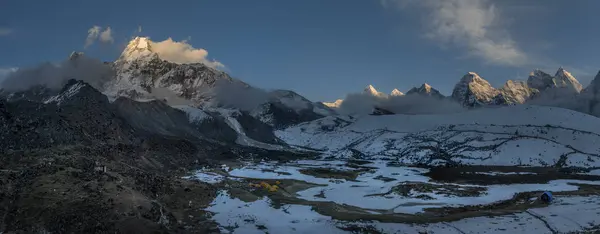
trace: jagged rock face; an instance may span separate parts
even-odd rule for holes
[[[262,142],[266,143],[275,144],[283,144],[283,142],[276,137],[273,132],[273,127],[267,124],[260,121],[249,114],[245,112],[240,112],[240,114],[235,117],[242,127],[245,134],[252,139],[257,139]]]
[[[110,105],[108,98],[90,85],[82,81],[78,80],[71,79],[62,89],[58,94],[47,99],[43,102],[46,104],[54,103],[59,106],[72,106],[76,108],[86,108],[92,106],[97,106],[101,108],[106,107]]]
[[[275,90],[270,92],[271,98],[272,99],[269,101],[280,102],[286,106],[296,110],[308,109],[312,109],[314,107],[313,106],[312,102],[300,95],[293,91],[289,90]]]
[[[505,84],[500,90],[499,88],[499,94],[495,98],[493,103],[497,105],[509,105],[522,104],[539,94],[539,90],[530,88],[525,82],[521,81],[516,81],[508,80]]]
[[[330,108],[339,108],[341,104],[342,104],[344,100],[342,99],[337,99],[336,101],[332,102],[322,102],[322,104]]]
[[[570,73],[561,67],[556,73],[554,77],[540,70],[534,70],[529,76],[527,83],[529,87],[536,89],[542,92],[551,89],[561,88],[566,89],[572,92],[577,93],[581,92],[582,86]]]
[[[375,116],[382,115],[394,115],[395,113],[391,111],[378,107],[374,107],[373,112],[372,111],[371,115],[377,115]]]
[[[45,86],[41,85],[37,85],[25,90],[21,91],[13,92],[12,93],[0,90],[0,98],[5,98],[9,102],[14,102],[23,100],[25,101],[38,102],[42,102],[53,96],[58,94],[58,90],[53,90]]]
[[[289,90],[275,90],[270,92],[270,102],[280,103],[289,108],[299,113],[302,112],[313,112],[317,115],[314,117],[319,116],[321,117],[330,115],[335,114],[334,110],[327,106],[317,102],[312,102],[304,97],[293,91]]]
[[[419,87],[420,88],[414,87],[407,92],[407,95],[412,95],[417,94],[421,95],[434,97],[442,99],[443,98],[445,98],[445,96],[443,95],[437,90],[431,87],[429,84],[425,83],[424,84]]]
[[[155,100],[147,102],[137,102],[127,98],[121,97],[116,100],[113,103],[119,115],[130,123],[137,129],[142,130],[148,133],[170,136],[176,136],[193,139],[201,136],[200,132],[196,131],[193,126],[189,124],[188,117],[182,112],[169,106],[161,101]]]
[[[286,90],[274,90],[269,93],[266,101],[249,111],[250,115],[274,128],[281,128],[302,122],[311,121],[323,117],[324,115],[333,114],[332,110],[325,106],[314,103],[292,91]]]
[[[463,77],[455,86],[452,93],[452,98],[457,101],[461,104],[466,107],[477,107],[485,105],[492,104],[495,98],[499,93],[499,91],[492,87],[489,82],[480,77],[479,75],[473,72],[470,72]]]
[[[552,76],[547,73],[537,69],[530,73],[530,74],[527,81],[528,86],[535,89],[542,91],[547,89],[550,88],[555,87],[555,84]]]
[[[225,73],[200,63],[192,64],[178,64],[162,60],[157,53],[152,50],[152,41],[146,38],[138,37],[130,42],[119,58],[113,65],[117,75],[115,80],[106,85],[107,93],[118,96],[126,96],[132,98],[153,98],[152,92],[153,88],[167,88],[175,94],[181,97],[199,102],[206,100],[209,95],[210,90],[215,87],[217,81],[234,82],[248,86],[239,80],[235,80]]]
[[[385,97],[388,96],[384,93],[378,91],[371,85],[369,85],[362,91],[366,94],[376,97]]]
[[[140,140],[132,134],[133,130],[121,119],[116,117],[115,112],[105,96],[85,83],[78,81],[70,81],[57,96],[53,96],[46,104],[22,100],[2,104],[3,109],[0,129],[0,148],[4,150],[12,149],[16,150],[21,149],[44,148],[60,145],[83,144],[110,144],[125,143],[130,144]]]
[[[138,37],[131,41],[114,65],[117,75],[116,79],[106,85],[106,93],[110,95],[123,96],[135,99],[171,99],[164,97],[171,95],[181,99],[190,101],[195,106],[208,106],[217,107],[229,104],[231,100],[221,103],[223,95],[229,95],[235,99],[235,90],[251,95],[255,93],[260,96],[265,95],[264,99],[252,112],[260,119],[273,126],[287,126],[298,121],[309,121],[323,116],[313,112],[316,107],[310,101],[294,92],[286,90],[278,90],[268,93],[258,90],[239,80],[231,78],[228,74],[200,63],[192,64],[178,64],[162,60],[152,49],[153,42],[146,38]],[[287,115],[277,114],[280,112],[295,112]],[[317,109],[324,113],[328,110],[322,107]],[[289,119],[277,119],[281,116]],[[259,99],[259,97],[247,97]]]
[[[323,116],[316,113],[311,109],[294,110],[290,108],[279,102],[268,102],[261,105],[257,108],[251,111],[250,114],[262,122],[268,124],[274,128],[279,129],[303,122],[314,120],[323,117]]]

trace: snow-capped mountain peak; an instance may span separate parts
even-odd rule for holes
[[[365,86],[364,93],[374,96],[379,97],[387,96],[385,94],[378,91],[371,85],[368,85],[366,88]]]
[[[527,81],[528,87],[536,89],[540,91],[544,91],[548,89],[560,88],[564,88],[569,89],[578,94],[584,87],[573,77],[571,73],[566,70],[562,67],[560,67],[553,77],[549,74],[537,69],[530,73]]]
[[[379,92],[373,87],[375,86],[369,85],[365,87],[364,92],[373,94],[377,94]]]
[[[512,104],[522,104],[534,96],[539,92],[537,89],[533,89],[529,87],[527,83],[523,81],[516,81],[508,80],[503,87],[499,89],[500,95],[496,96],[494,104],[502,105],[507,104],[511,105]]]
[[[541,91],[551,87],[555,86],[553,78],[550,74],[544,72],[538,69],[535,69],[535,70],[531,72],[528,78],[527,83],[529,87],[540,90]]]
[[[452,93],[452,98],[460,102],[464,106],[472,107],[479,106],[492,103],[495,96],[498,95],[499,91],[493,87],[491,85],[489,82],[482,78],[475,72],[469,72],[461,78],[461,79],[455,86]]]
[[[403,96],[406,95],[397,89],[393,89],[390,95],[393,96]]]
[[[583,88],[581,84],[578,81],[578,80],[573,77],[570,72],[566,71],[563,67],[560,67],[556,73],[554,79],[555,84],[559,87],[571,88],[575,90],[576,92],[580,92]]]
[[[486,80],[480,77],[477,73],[473,72],[469,72],[464,76],[462,77],[461,82],[465,82],[474,83],[472,82],[478,83],[485,84],[489,85],[489,82]]]
[[[407,92],[407,94],[411,95],[416,94],[421,95],[434,97],[439,98],[444,98],[444,95],[443,95],[437,90],[433,88],[433,87],[426,83],[425,83],[418,87],[414,87]]]
[[[122,53],[119,60],[127,60],[127,61],[143,59],[151,59],[158,58],[158,54],[152,51],[151,45],[152,41],[146,37],[136,37],[129,42],[127,46]]]

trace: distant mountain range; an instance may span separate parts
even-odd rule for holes
[[[454,87],[452,93],[449,97],[444,96],[437,90],[426,83],[419,87],[415,87],[411,89],[405,94],[395,88],[390,95],[385,94],[376,90],[372,85],[368,85],[364,90],[362,94],[383,100],[391,98],[406,97],[413,95],[424,96],[453,101],[468,109],[483,107],[514,105],[529,103],[561,107],[576,110],[582,112],[596,115],[589,105],[586,109],[582,103],[591,103],[590,105],[595,106],[596,100],[595,96],[591,95],[598,85],[596,85],[600,80],[600,73],[588,87],[584,89],[578,80],[568,71],[561,67],[553,76],[543,71],[537,69],[531,72],[527,81],[519,81],[509,80],[500,88],[493,87],[490,83],[475,72],[469,72],[462,77]],[[343,107],[344,99],[339,99],[334,102],[323,102],[323,104],[331,108],[336,109]]]

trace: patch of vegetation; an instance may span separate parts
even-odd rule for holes
[[[257,184],[255,183],[249,183],[249,186],[253,188],[261,189],[261,188],[267,191],[272,192],[277,192],[279,188],[278,184],[279,185],[281,184],[280,181],[275,181],[275,183],[276,184],[272,185],[264,181],[261,182]]]

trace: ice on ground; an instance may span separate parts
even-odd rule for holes
[[[404,233],[413,234],[426,233],[435,234],[460,233],[564,233],[595,229],[600,223],[600,204],[598,196],[584,197],[561,197],[547,207],[531,209],[519,213],[492,217],[479,217],[467,218],[456,221],[424,224],[392,223],[383,223],[375,221],[353,222],[339,221],[313,211],[309,206],[297,205],[284,205],[277,209],[270,205],[271,199],[265,198],[252,202],[245,202],[230,196],[227,192],[221,191],[216,198],[206,210],[213,213],[212,219],[219,223],[222,233],[312,233],[316,234],[325,233],[351,233],[340,228],[353,226],[360,227],[369,227],[383,233]]]
[[[503,172],[491,171],[489,172],[475,172],[475,174],[488,175],[492,176],[505,175],[534,175],[538,173],[528,172]]]
[[[551,206],[540,208],[536,208],[528,210],[530,214],[540,217],[548,222],[549,226],[559,233],[566,233],[579,231],[585,229],[590,229],[600,225],[600,196],[592,196],[588,197],[565,197],[556,199]]]
[[[470,165],[541,166],[551,166],[562,162],[561,157],[566,156],[565,166],[596,168],[600,167],[600,148],[594,146],[600,141],[600,119],[595,117],[559,108],[521,105],[519,106],[477,110],[454,114],[420,115],[359,116],[353,119],[331,116],[276,131],[275,135],[290,145],[317,149],[338,158],[346,157],[351,150],[359,152],[366,158],[378,155],[396,158],[406,164],[431,164],[457,163]],[[438,158],[433,149],[439,150],[449,155],[443,159]]]
[[[587,173],[584,174],[595,175],[596,175],[600,176],[600,169],[594,169],[596,170],[592,170]]]
[[[443,207],[455,207],[469,205],[482,205],[510,199],[517,193],[531,191],[575,191],[579,187],[570,183],[595,184],[600,186],[600,181],[558,180],[554,180],[544,184],[518,184],[482,186],[476,185],[450,184],[459,187],[483,187],[487,190],[480,196],[456,196],[433,192],[421,193],[429,198],[415,196],[407,197],[390,191],[401,182],[415,182],[428,183],[434,185],[449,185],[429,181],[431,179],[423,175],[428,169],[408,167],[397,167],[387,166],[387,161],[375,161],[365,165],[376,169],[363,172],[354,181],[325,178],[321,178],[301,173],[301,169],[322,167],[340,170],[353,170],[342,165],[339,161],[323,162],[319,166],[317,161],[304,160],[294,164],[281,165],[273,163],[264,163],[247,165],[230,171],[229,175],[237,177],[261,179],[287,179],[303,181],[324,186],[318,186],[297,192],[298,198],[310,201],[327,201],[354,206],[366,209],[387,210],[396,213],[408,213],[412,214],[422,212],[424,208]],[[390,178],[394,180],[381,180],[381,178]]]
[[[270,199],[266,198],[261,199],[254,202],[245,202],[236,198],[232,198],[225,192],[220,192],[207,210],[215,213],[212,218],[220,224],[222,233],[238,233],[242,234],[251,233],[257,233],[264,234],[267,229],[269,233],[345,233],[333,226],[331,217],[321,215],[311,210],[311,206],[293,205],[286,205],[277,210],[270,205]]]

